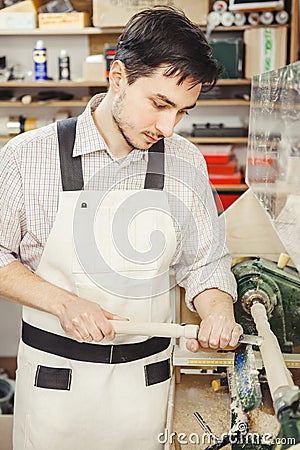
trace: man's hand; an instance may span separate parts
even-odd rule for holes
[[[187,349],[192,352],[203,351],[214,351],[222,349],[231,350],[235,348],[238,344],[239,338],[243,331],[241,326],[232,320],[224,316],[220,316],[212,314],[203,319],[200,324],[198,336],[198,339],[190,339],[187,343]]]
[[[208,289],[194,297],[194,306],[202,320],[199,328],[198,339],[190,339],[187,343],[187,349],[193,352],[202,351],[230,350],[234,349],[238,344],[239,338],[243,331],[242,326],[235,322],[233,306],[233,300],[230,295],[217,289]]]
[[[109,319],[120,320],[127,320],[109,312],[102,308],[97,303],[75,296],[65,304],[58,315],[62,327],[68,336],[80,342],[90,342],[94,341],[99,342],[105,338],[109,340],[114,340],[115,334]]]

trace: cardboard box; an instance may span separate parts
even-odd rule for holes
[[[0,29],[36,29],[37,14],[33,12],[0,12]]]
[[[12,444],[12,437],[13,419],[13,415],[0,415],[0,450],[11,450],[13,449]]]
[[[38,14],[38,24],[40,28],[49,29],[74,29],[83,28],[89,26],[90,22],[89,14],[84,12],[72,12],[68,13],[44,13]]]
[[[37,13],[39,7],[46,3],[49,0],[25,0],[20,2],[4,8],[0,10],[0,13],[23,12],[30,12]]]
[[[107,81],[105,76],[106,64],[105,60],[103,60],[103,62],[83,62],[83,80],[88,81],[108,82]]]
[[[271,28],[259,27],[245,30],[244,36],[245,48],[245,78],[253,78],[251,76],[270,71],[286,65],[287,53],[287,28],[285,27]]]
[[[141,10],[151,7],[157,4],[161,6],[171,6],[176,7],[184,11],[187,16],[194,22],[201,25],[205,25],[207,21],[207,15],[209,11],[209,0],[203,0],[199,1],[191,0],[160,0],[158,3],[151,0],[93,0],[93,25],[100,28],[111,27],[124,27],[128,21],[133,15]]]

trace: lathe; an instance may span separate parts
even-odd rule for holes
[[[238,285],[238,299],[235,305],[236,319],[242,325],[246,334],[263,336],[262,345],[241,344],[235,352],[199,353],[190,355],[185,349],[183,341],[175,347],[173,360],[176,368],[176,378],[179,383],[182,373],[212,374],[215,391],[228,386],[230,397],[230,424],[228,431],[218,436],[211,430],[209,420],[197,411],[193,410],[194,405],[187,399],[190,410],[181,407],[184,400],[180,395],[180,388],[173,386],[175,394],[170,400],[168,424],[174,431],[174,438],[166,442],[165,448],[204,448],[212,450],[222,448],[229,444],[233,450],[248,449],[300,449],[300,390],[296,385],[299,381],[300,353],[300,198],[300,61],[283,68],[253,77],[252,85],[247,163],[247,177],[248,191],[223,213],[226,223],[226,237],[228,247],[234,259],[233,271]],[[180,421],[180,409],[186,415],[198,422],[202,431],[207,438],[206,442],[197,440],[196,426],[185,430],[187,440],[181,442],[176,429]],[[263,396],[261,388],[267,383],[274,416],[261,413]],[[185,308],[182,298],[177,313],[180,320],[188,323],[196,319]],[[199,407],[206,398],[207,390],[202,393],[200,388],[198,394]],[[214,422],[221,421],[225,413],[222,409],[217,412]],[[202,410],[208,414],[212,406],[206,404]]]

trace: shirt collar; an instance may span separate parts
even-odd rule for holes
[[[116,159],[109,149],[104,139],[95,124],[93,119],[92,114],[103,99],[106,94],[97,94],[91,98],[82,114],[78,118],[76,130],[76,137],[73,149],[73,157],[99,151],[104,151],[108,153],[112,159]],[[133,149],[128,155],[132,161],[143,159],[148,160],[148,151]]]

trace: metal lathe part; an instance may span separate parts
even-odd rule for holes
[[[263,341],[263,337],[261,336],[245,334],[242,334],[239,339],[239,343],[242,343],[247,344],[260,346],[261,345]]]
[[[251,314],[251,307],[254,302],[258,302],[262,304],[265,308],[267,312],[267,314],[270,314],[273,310],[275,305],[273,305],[272,301],[267,293],[260,289],[257,290],[251,289],[245,292],[241,298],[241,302],[244,310],[249,314]]]

